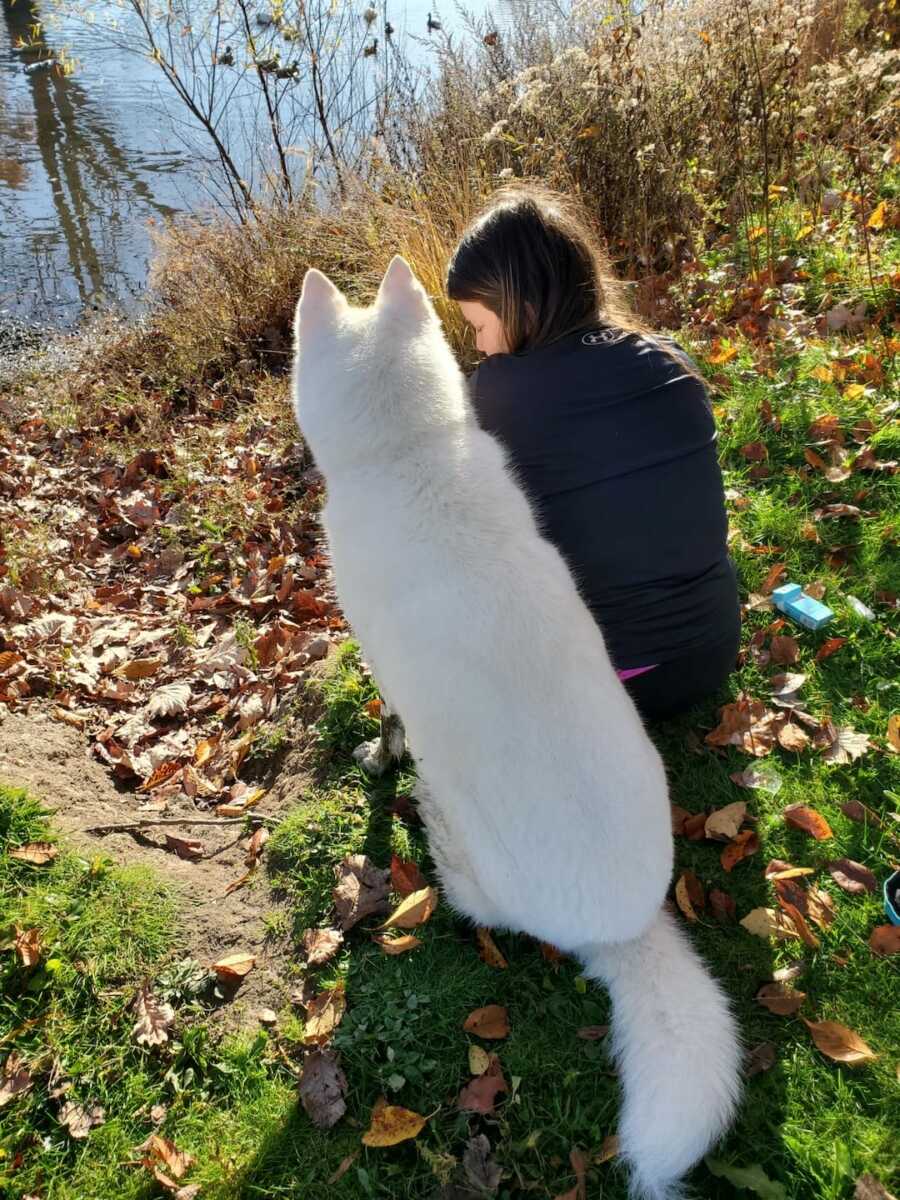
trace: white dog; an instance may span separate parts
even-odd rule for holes
[[[318,270],[307,272],[296,314],[294,386],[297,421],[327,481],[325,518],[339,599],[387,696],[403,715],[417,764],[421,810],[444,891],[454,907],[477,924],[526,932],[580,959],[589,975],[607,984],[613,1003],[613,1042],[625,1088],[619,1131],[635,1194],[658,1200],[679,1195],[678,1180],[728,1127],[739,1097],[740,1045],[726,999],[663,906],[674,857],[664,767],[608,657],[603,638],[557,550],[544,539],[496,441],[477,427],[461,374],[426,295],[402,257],[393,258],[372,308],[354,308]]]

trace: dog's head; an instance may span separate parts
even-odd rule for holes
[[[296,418],[323,472],[340,461],[376,461],[387,452],[397,451],[426,432],[468,419],[464,383],[429,299],[404,258],[394,256],[370,308],[352,307],[337,287],[322,273],[312,268],[306,274],[295,316],[294,402]]]

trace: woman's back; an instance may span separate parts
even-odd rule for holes
[[[727,521],[716,451],[716,431],[705,389],[676,346],[671,353],[653,339],[598,326],[521,355],[499,354],[486,358],[469,381],[478,422],[506,446],[522,486],[534,504],[544,533],[566,558],[588,606],[603,629],[613,663],[620,669],[671,661],[705,645],[733,637],[738,618],[737,582],[726,549]]]

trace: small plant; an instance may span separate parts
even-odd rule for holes
[[[195,959],[188,957],[168,965],[157,977],[154,984],[154,992],[157,998],[174,1005],[194,1002],[208,993],[215,979],[214,974],[204,967]]]

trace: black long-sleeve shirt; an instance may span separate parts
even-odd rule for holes
[[[652,339],[600,327],[520,355],[502,354],[487,357],[470,378],[470,392],[479,424],[505,444],[522,487],[532,500],[544,533],[566,558],[582,595],[603,630],[614,666],[621,669],[670,661],[710,643],[732,636],[738,621],[737,583],[726,547],[727,522],[713,415],[703,383],[687,368],[687,356],[671,342],[671,355]]]

